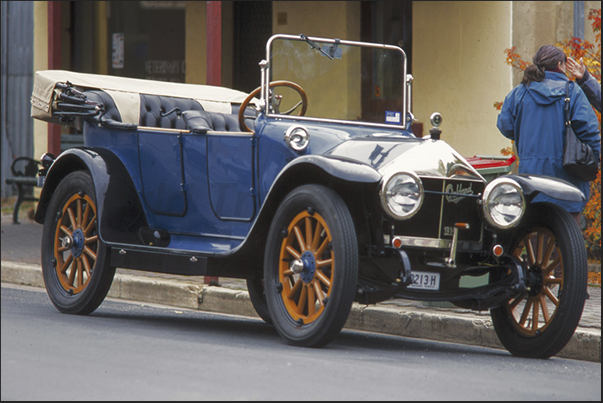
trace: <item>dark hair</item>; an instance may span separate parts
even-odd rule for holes
[[[544,75],[545,70],[553,70],[557,69],[558,63],[567,61],[567,57],[562,50],[552,45],[545,45],[540,47],[533,58],[533,64],[528,67],[524,72],[524,75],[522,80],[522,84],[528,85],[533,81],[540,82],[544,80],[545,74]]]

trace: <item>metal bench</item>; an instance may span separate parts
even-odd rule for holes
[[[39,199],[33,196],[33,189],[37,184],[37,174],[40,167],[41,163],[29,157],[19,157],[14,159],[10,167],[12,176],[8,177],[5,181],[6,184],[11,185],[16,185],[18,192],[17,198],[13,210],[13,224],[20,224],[18,217],[19,208],[24,201],[38,201]]]

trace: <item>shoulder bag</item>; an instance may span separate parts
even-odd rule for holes
[[[563,156],[563,168],[570,174],[583,181],[591,181],[595,179],[599,169],[599,165],[594,152],[590,146],[580,141],[574,132],[571,126],[570,113],[569,80],[566,85],[565,112],[565,120],[566,132]]]

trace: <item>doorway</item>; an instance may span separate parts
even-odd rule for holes
[[[261,80],[259,62],[266,58],[266,44],[272,33],[272,2],[268,1],[233,1],[234,11],[234,23],[235,31],[234,35],[233,76],[233,88],[248,93],[260,86]]]
[[[365,42],[380,43],[397,46],[403,49],[406,55],[407,67],[406,74],[411,74],[412,70],[412,1],[361,1],[361,40]],[[400,110],[398,91],[404,79],[399,63],[392,63],[391,67],[380,67],[389,69],[388,77],[400,77],[400,81],[393,83],[384,82],[379,75],[377,67],[369,52],[364,52],[362,58],[362,103],[363,119],[369,121],[376,121],[386,115],[387,111],[393,111]],[[392,67],[401,71],[391,71]]]

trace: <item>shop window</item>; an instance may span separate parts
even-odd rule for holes
[[[185,82],[186,67],[185,62],[185,1],[110,1],[108,12],[108,69],[109,75],[176,82]]]

